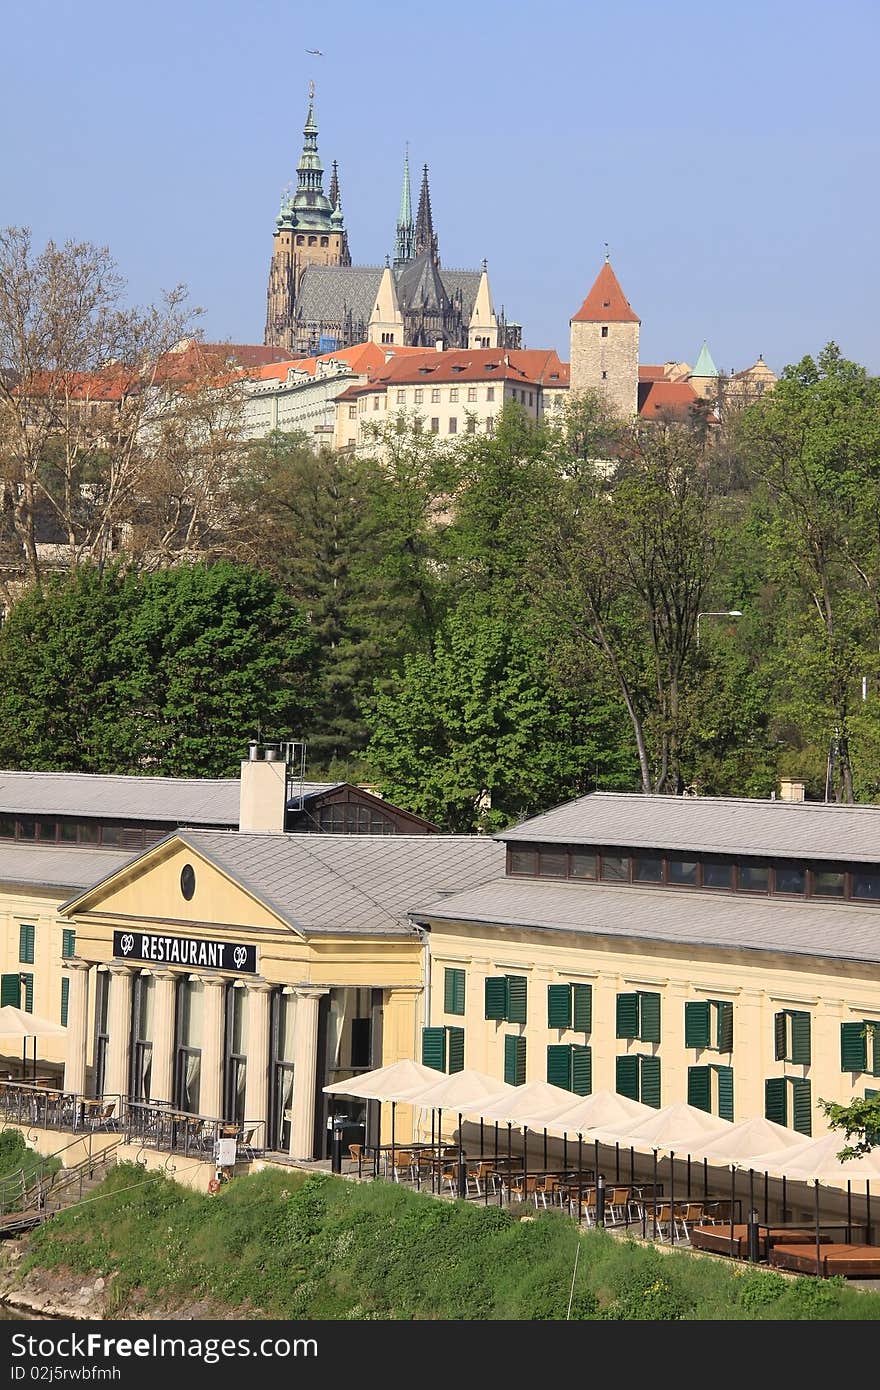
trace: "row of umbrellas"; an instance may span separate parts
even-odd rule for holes
[[[436,1071],[411,1060],[402,1060],[359,1076],[324,1087],[325,1093],[407,1104],[423,1110],[450,1110],[462,1117],[500,1122],[562,1138],[581,1135],[601,1144],[622,1145],[643,1153],[658,1151],[802,1181],[844,1182],[880,1180],[880,1151],[876,1150],[843,1163],[837,1156],[843,1141],[835,1133],[814,1141],[758,1115],[733,1123],[681,1102],[657,1110],[606,1089],[582,1098],[547,1082],[534,1081],[515,1088],[470,1068],[439,1078]]]

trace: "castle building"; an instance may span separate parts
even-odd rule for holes
[[[640,320],[627,300],[607,257],[597,277],[580,308],[570,321],[570,389],[573,396],[587,392],[598,392],[604,396],[612,410],[623,418],[633,417],[639,409],[639,344]]]
[[[311,85],[296,192],[285,197],[276,222],[268,286],[265,343],[288,350],[292,356],[324,354],[370,341],[385,345],[460,348],[519,348],[522,328],[495,311],[485,261],[481,270],[450,270],[441,265],[438,235],[434,228],[427,165],[423,169],[417,214],[414,221],[408,151],[406,156],[393,255],[384,266],[353,266],[342,211],[338,167],[334,160],[329,196],[323,194],[323,170],[318,151],[313,89]]]

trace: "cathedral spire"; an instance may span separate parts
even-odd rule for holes
[[[423,173],[415,232],[415,251],[417,256],[425,251],[429,252],[434,260],[439,264],[439,258],[438,239],[433,227],[432,213],[428,177],[428,167],[426,163],[423,167]]]
[[[331,177],[328,195],[330,202],[334,209],[341,204],[337,162],[334,158],[332,162],[332,168]]]
[[[410,176],[407,145],[405,155],[400,207],[397,224],[394,259],[395,268],[405,265],[414,258],[415,253]]]
[[[329,230],[332,204],[323,191],[323,168],[318,150],[318,128],[315,116],[314,99],[314,83],[309,83],[309,106],[303,130],[303,147],[297,167],[298,181],[292,204],[295,225],[316,230]]]

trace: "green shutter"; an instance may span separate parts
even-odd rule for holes
[[[465,1033],[463,1028],[451,1026],[446,1029],[448,1042],[448,1073],[458,1072],[464,1070],[464,1059]]]
[[[661,1104],[661,1063],[659,1057],[642,1056],[640,1060],[641,1068],[641,1089],[639,1098],[642,1103],[659,1109]]]
[[[592,1049],[589,1045],[576,1044],[572,1046],[572,1083],[571,1088],[578,1096],[584,1096],[592,1094]]]
[[[708,1001],[686,1001],[685,1006],[685,1047],[690,1048],[707,1048],[709,1044],[709,1026],[710,1006]],[[708,1109],[707,1105],[698,1108]]]
[[[783,1126],[787,1125],[787,1084],[785,1076],[765,1079],[765,1118]]]
[[[60,1021],[63,1026],[67,1026],[68,1018],[69,994],[70,978],[65,975],[61,981],[61,1000]]]
[[[643,1041],[659,1043],[661,1039],[660,1026],[660,1010],[661,1006],[659,993],[647,992],[639,992],[640,1028],[638,1037]]]
[[[67,959],[72,958],[75,954],[75,946],[76,932],[72,929],[64,929],[62,932],[62,958]]]
[[[774,1060],[787,1060],[787,1016],[785,1011],[779,1011],[774,1016]]]
[[[446,1068],[446,1030],[442,1027],[422,1027],[422,1065],[444,1072]]]
[[[566,1089],[571,1089],[572,1071],[572,1051],[569,1045],[556,1045],[547,1046],[547,1081],[551,1084]]]
[[[616,1092],[634,1100],[639,1100],[639,1059],[636,1054],[616,1057]]]
[[[811,1060],[811,1017],[809,1013],[804,1011],[791,1011],[791,1059],[793,1063],[809,1065]]]
[[[867,1039],[865,1033],[865,1025],[861,1022],[841,1023],[840,1036],[841,1072],[865,1072],[867,1068]]]
[[[572,987],[567,984],[550,984],[548,988],[548,1028],[570,1028],[572,1023]]]
[[[449,1014],[463,1015],[465,1011],[465,973],[463,969],[446,968],[444,979],[444,1011]]]
[[[19,973],[3,974],[0,978],[0,1007],[9,1005],[19,1008],[21,1001],[21,983]]]
[[[507,1021],[526,1024],[527,1019],[527,981],[525,977],[513,976],[507,976]]]
[[[526,1038],[508,1034],[505,1038],[504,1079],[506,1084],[517,1086],[524,1084],[526,1071]]]
[[[868,1069],[873,1076],[880,1076],[880,1023],[874,1022],[866,1022],[866,1028],[869,1035],[866,1039],[866,1044],[869,1040],[871,1044],[871,1053],[869,1053],[869,1062],[873,1062]]]
[[[638,993],[621,993],[617,995],[616,1006],[616,1038],[634,1039],[638,1034],[639,1004]]]
[[[21,923],[20,931],[19,961],[23,963],[34,963],[34,951],[35,929],[34,924],[27,924]]]
[[[487,977],[485,981],[485,1018],[499,1021],[505,1019],[507,1007],[507,985],[505,976],[498,977]]]
[[[26,1012],[33,1013],[33,1001],[34,977],[32,973],[21,974],[21,981],[24,988],[24,1000],[23,1007]]]
[[[592,1031],[592,984],[576,984],[572,986],[573,1002],[573,1028],[578,1031],[588,1033]]]
[[[709,1066],[689,1066],[688,1071],[687,1096],[687,1104],[706,1112],[711,1112],[711,1082]]]
[[[798,1078],[791,1078],[790,1082],[792,1089],[792,1126],[794,1130],[810,1137],[812,1132],[811,1099],[811,1084],[809,1080]]]
[[[733,1004],[729,1001],[719,1001],[717,1005],[717,1051],[728,1053],[733,1050]]]
[[[720,1066],[716,1068],[718,1093],[718,1113],[721,1118],[733,1121],[734,1117],[734,1079],[732,1067]]]

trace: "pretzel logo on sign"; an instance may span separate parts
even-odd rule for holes
[[[134,936],[129,933],[122,936],[120,943],[121,950],[124,955],[128,955],[134,948]]]
[[[247,954],[246,949],[242,946],[237,946],[233,953],[233,957],[234,963],[237,969],[241,969],[245,963]]]

